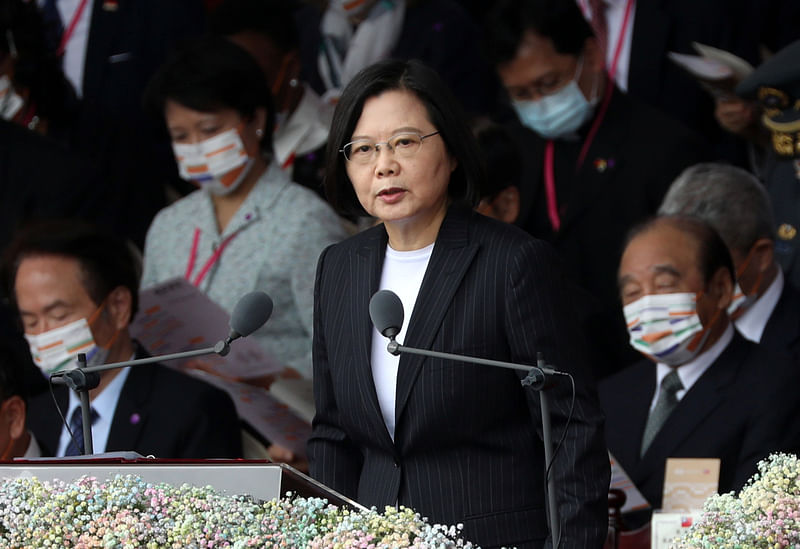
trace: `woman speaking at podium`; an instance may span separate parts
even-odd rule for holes
[[[550,248],[515,228],[476,214],[472,209],[483,173],[479,151],[462,112],[437,74],[418,62],[385,61],[362,70],[345,89],[336,108],[329,141],[326,189],[330,202],[344,213],[368,213],[383,223],[325,250],[319,260],[315,290],[313,359],[316,414],[308,450],[313,477],[366,506],[400,505],[412,508],[436,523],[464,524],[464,537],[484,547],[543,547],[547,536],[544,453],[542,449],[538,395],[523,388],[515,371],[405,354],[397,358],[386,351],[387,340],[371,326],[368,310],[371,295],[384,288],[400,296],[408,319],[396,339],[406,346],[533,365],[540,351],[549,364],[574,374],[577,390],[573,417],[553,466],[561,524],[561,547],[601,547],[607,533],[608,460],[594,387],[588,379],[582,344],[563,279]],[[562,382],[551,390],[554,439],[560,438],[570,410],[571,384]]]

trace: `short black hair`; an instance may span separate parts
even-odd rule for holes
[[[186,43],[173,54],[167,62],[160,67],[149,83],[145,92],[145,108],[155,117],[163,121],[166,102],[170,100],[191,109],[202,112],[212,112],[223,109],[234,109],[245,119],[251,119],[258,108],[265,108],[267,113],[266,125],[261,141],[262,152],[270,155],[272,151],[272,134],[274,123],[274,106],[263,72],[249,53],[223,36],[206,36]]]
[[[359,72],[344,89],[335,109],[326,151],[326,169],[324,183],[328,200],[340,213],[347,215],[364,215],[364,211],[359,202],[345,169],[346,158],[339,151],[350,139],[361,115],[366,100],[388,91],[398,90],[407,91],[416,96],[425,107],[429,118],[443,140],[448,152],[458,163],[450,177],[448,191],[451,201],[474,207],[479,199],[478,190],[485,175],[485,171],[479,148],[467,122],[467,118],[454,96],[436,72],[419,61],[384,60],[368,67]]]
[[[594,36],[591,26],[584,18],[575,0],[499,0],[488,14],[486,28],[486,51],[496,66],[512,60],[515,56],[526,32],[531,31],[543,38],[551,40],[556,51],[561,54],[578,55],[583,51],[586,39]]]
[[[108,232],[102,231],[94,226],[77,220],[49,220],[31,224],[19,232],[7,249],[3,264],[3,275],[9,296],[15,301],[15,281],[17,272],[22,261],[27,258],[41,256],[58,256],[76,260],[80,266],[82,274],[82,284],[90,298],[99,306],[114,289],[121,286],[127,288],[131,294],[131,321],[138,310],[138,296],[139,276],[132,250],[122,239]]]
[[[636,237],[662,225],[668,225],[692,237],[698,244],[698,259],[700,271],[706,285],[710,282],[716,272],[721,268],[725,268],[728,272],[733,283],[736,279],[734,264],[729,249],[721,237],[712,226],[699,218],[682,215],[664,215],[651,218],[635,227],[630,231],[626,240],[625,247]]]
[[[299,33],[294,16],[293,7],[284,0],[224,0],[212,12],[209,18],[210,31],[216,34],[229,36],[242,32],[249,31],[257,33],[267,38],[277,50],[284,54],[300,49]]]

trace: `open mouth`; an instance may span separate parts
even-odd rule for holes
[[[379,191],[378,196],[381,197],[389,197],[398,195],[401,193],[405,192],[405,190],[400,188],[390,188]]]

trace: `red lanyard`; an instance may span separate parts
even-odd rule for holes
[[[580,170],[584,162],[589,149],[606,114],[614,88],[614,76],[616,72],[621,52],[626,36],[631,13],[636,0],[628,0],[626,6],[622,25],[616,45],[603,100],[593,123],[581,148],[576,166],[576,172]],[[553,230],[557,232],[560,227],[560,219],[555,188],[554,163],[554,144],[553,140],[548,140],[545,149],[544,174],[548,216]]]
[[[69,24],[63,33],[61,39],[57,52],[57,56],[60,57],[64,54],[67,44],[70,40],[88,2],[88,0],[81,0],[71,19]]]
[[[191,282],[195,287],[199,287],[205,277],[214,264],[219,260],[224,250],[230,242],[238,234],[238,230],[223,240],[221,244],[204,265],[197,276],[194,281],[190,281],[194,270],[197,257],[199,242],[201,234],[201,229],[195,228],[193,241],[188,264],[186,269],[185,278]]]

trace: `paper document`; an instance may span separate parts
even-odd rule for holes
[[[230,316],[224,309],[183,278],[175,278],[142,290],[139,295],[139,311],[130,329],[131,335],[136,339],[154,356],[214,346],[219,341],[226,338],[230,330],[229,324]],[[253,339],[241,338],[231,344],[230,353],[225,357],[210,355],[195,359],[203,362],[211,372],[226,378],[235,379],[257,377],[282,371],[283,366],[270,356]],[[177,360],[171,365],[184,366],[188,360]]]

